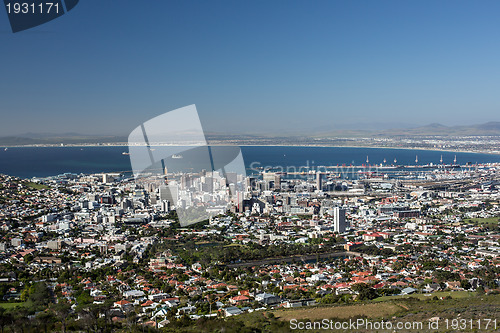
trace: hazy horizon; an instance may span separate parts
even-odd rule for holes
[[[500,131],[500,122],[492,121],[481,124],[468,124],[451,126],[446,124],[438,123],[432,123],[421,125],[399,123],[394,123],[392,127],[390,124],[376,124],[378,123],[367,124],[363,127],[355,127],[356,124],[349,124],[340,128],[333,129],[326,126],[316,128],[311,134],[321,134],[338,131],[346,131],[374,133],[378,131],[382,132],[384,131],[427,128],[435,126],[444,126],[445,128],[468,127],[478,126],[488,124],[493,124],[498,125]],[[59,136],[64,137],[75,137],[79,136],[88,137],[124,136],[125,137],[129,135],[129,133],[103,133],[67,132],[26,132],[7,135],[2,134],[0,137],[19,137],[32,138],[55,137]],[[235,136],[239,134],[244,135],[279,135],[292,136],[295,134],[300,135],[311,131],[307,129],[298,130],[298,129],[282,130],[272,132],[263,127],[261,130],[252,132],[248,131],[235,131],[233,132],[229,130],[224,132],[206,131],[205,135],[226,135]]]
[[[0,55],[3,64],[0,105],[0,137],[25,133],[81,133],[87,135],[126,135],[140,124],[158,115],[187,105],[196,104],[205,132],[221,133],[286,134],[344,129],[365,130],[420,127],[436,122],[448,126],[479,124],[499,120],[500,96],[497,92],[500,81],[500,45],[495,42],[500,26],[497,14],[500,10],[500,2],[439,1],[406,2],[396,1],[261,1],[243,2],[221,1],[213,3],[198,1],[166,2],[151,1],[118,3],[91,0],[82,2],[68,14],[36,28],[13,34],[6,19],[0,20],[0,36],[4,50]]]

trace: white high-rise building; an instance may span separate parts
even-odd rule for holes
[[[166,200],[162,200],[161,203],[161,209],[163,212],[167,212],[167,214],[170,210],[170,201]]]
[[[162,185],[159,188],[159,197],[160,201],[169,200],[170,198],[170,193],[167,187],[168,186]]]
[[[336,208],[333,208],[334,215],[333,213],[334,221],[334,232],[342,233],[345,232],[348,225],[345,214],[345,209],[339,207],[335,207]]]

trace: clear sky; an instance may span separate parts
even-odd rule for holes
[[[333,1],[279,0],[253,1],[81,0],[78,6],[64,16],[36,28],[15,34],[11,33],[5,10],[0,9],[0,113],[0,136],[33,132],[75,132],[87,134],[127,134],[141,123],[163,112],[196,103],[205,130],[221,132],[247,132],[264,131],[282,133],[303,129],[312,131],[332,128],[415,126],[438,122],[448,125],[467,125],[500,120],[500,1]]]

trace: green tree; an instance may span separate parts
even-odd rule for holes
[[[0,328],[2,333],[4,332],[4,330],[5,326],[10,325],[13,321],[13,317],[11,313],[5,310],[5,308],[1,307],[0,308]]]
[[[64,299],[59,299],[58,303],[57,303],[53,306],[53,310],[57,318],[61,323],[62,333],[66,333],[66,327],[67,321],[71,313],[71,307],[69,303]]]
[[[352,286],[352,289],[357,292],[358,292],[357,300],[370,300],[378,297],[378,295],[375,289],[371,287],[364,283],[357,283]]]
[[[40,308],[46,308],[50,301],[51,295],[47,285],[45,282],[39,282],[34,284],[30,287],[29,294],[29,299],[33,304],[35,307]]]
[[[35,317],[37,324],[37,326],[43,328],[43,332],[47,333],[49,328],[53,325],[54,316],[52,312],[46,310],[46,311],[39,312]]]

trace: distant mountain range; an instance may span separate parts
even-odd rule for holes
[[[315,133],[312,137],[385,137],[438,136],[500,136],[500,122],[490,122],[482,124],[465,126],[447,126],[437,123],[433,123],[428,125],[411,128],[398,128],[378,130],[365,130],[337,129],[330,131],[324,131],[320,133]]]
[[[367,130],[337,129],[329,131],[325,130],[313,133],[309,132],[307,134],[302,131],[295,134],[288,132],[285,136],[283,133],[255,134],[246,133],[236,134],[206,133],[209,141],[214,140],[218,142],[231,141],[237,139],[241,141],[264,138],[268,141],[278,137],[282,140],[288,137],[292,138],[301,137],[319,138],[332,137],[408,137],[431,136],[500,136],[500,122],[489,122],[483,124],[464,126],[446,126],[438,123],[434,123],[424,126],[412,128],[401,128],[381,130]],[[27,133],[17,136],[8,136],[0,137],[0,146],[36,145],[73,144],[94,144],[123,143],[127,143],[127,136],[110,136],[88,135],[76,133],[53,134],[43,133]]]
[[[410,135],[419,136],[423,136],[427,135],[436,136],[436,135],[443,136],[467,136],[471,135],[478,136],[500,136],[500,122],[489,122],[483,124],[464,126],[446,126],[438,123],[434,123],[424,126],[402,130],[396,129],[383,131],[381,134],[412,136]]]

